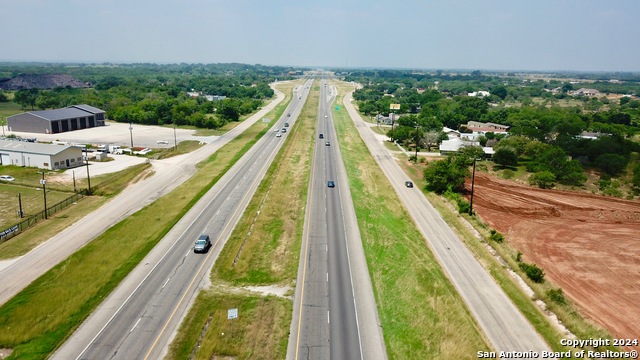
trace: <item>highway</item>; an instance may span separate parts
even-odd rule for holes
[[[286,137],[276,137],[274,131],[268,131],[212,188],[173,228],[136,268],[80,327],[66,343],[53,355],[53,359],[162,359],[179,324],[198,292],[208,281],[208,275],[212,266]],[[274,128],[281,128],[285,121],[293,125],[308,95],[310,80],[304,85],[298,87],[289,106]],[[210,234],[213,245],[207,254],[194,254],[193,243],[201,233]]]
[[[271,103],[215,141],[202,147],[196,151],[167,159],[151,161],[155,173],[149,177],[129,186],[107,203],[94,212],[86,216],[18,259],[12,259],[7,266],[0,266],[0,273],[0,305],[3,304],[40,276],[112,226],[172,190],[192,176],[196,169],[196,164],[204,160],[256,122],[260,120],[279,103],[284,99],[284,95],[274,88],[278,97]]]
[[[307,208],[298,278],[288,350],[287,359],[386,359],[385,349],[368,272],[343,163],[331,116],[331,105],[335,97],[335,89],[326,86],[326,81],[322,79],[320,101]],[[333,181],[336,187],[328,187],[328,181]]]
[[[548,346],[531,325],[499,287],[483,266],[479,263],[432,206],[418,188],[407,189],[403,183],[408,179],[396,161],[357,112],[351,102],[351,92],[344,97],[344,104],[360,135],[374,158],[388,179],[443,269],[463,299],[495,351],[549,351]]]

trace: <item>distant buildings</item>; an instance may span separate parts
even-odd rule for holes
[[[570,95],[575,96],[600,96],[600,92],[595,89],[581,88],[580,89],[573,91],[569,92]]]
[[[66,108],[50,110],[36,111],[32,111],[7,117],[7,126],[9,131],[49,134],[60,133],[99,126],[104,126],[105,114],[103,110],[87,105],[74,105]]]
[[[193,98],[202,97],[209,101],[216,101],[223,100],[227,98],[226,96],[218,95],[207,95],[200,92],[190,91],[192,92],[187,92],[188,96]]]

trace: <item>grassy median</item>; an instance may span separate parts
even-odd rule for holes
[[[0,348],[14,349],[10,358],[21,359],[44,359],[59,346],[144,257],[171,228],[267,130],[265,124],[258,122],[199,165],[195,175],[172,191],[114,226],[39,278],[0,308]],[[287,103],[279,105],[273,112],[275,118],[281,115]]]
[[[319,87],[314,87],[297,121],[282,140],[286,142],[270,167],[249,204],[215,263],[211,276],[212,288],[202,292],[193,305],[169,351],[168,359],[183,359],[192,356],[196,359],[209,359],[227,356],[237,359],[280,359],[285,358],[292,312],[292,299],[273,296],[264,296],[242,289],[243,286],[269,286],[293,288],[297,274],[303,226],[319,96]],[[240,321],[225,319],[229,308],[238,308]],[[228,331],[235,326],[236,331]]]

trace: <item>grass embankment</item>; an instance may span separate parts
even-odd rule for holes
[[[566,351],[571,349],[560,345],[560,340],[565,338],[541,310],[514,280],[505,267],[487,250],[487,244],[494,248],[509,265],[513,269],[533,288],[536,294],[534,298],[543,300],[547,305],[548,309],[554,312],[567,328],[582,339],[595,338],[612,338],[606,332],[580,316],[575,307],[566,298],[567,304],[559,304],[549,298],[548,292],[554,285],[545,280],[545,284],[536,284],[528,280],[519,268],[515,261],[516,251],[510,248],[508,240],[501,244],[488,241],[491,229],[476,217],[470,217],[466,214],[460,215],[454,210],[455,204],[451,205],[446,199],[431,192],[425,192],[427,198],[476,258],[489,272],[496,282],[547,343],[553,351]],[[408,161],[401,161],[400,165],[410,177],[418,189],[425,189],[427,184],[423,177],[424,165],[409,162],[407,157],[403,157]],[[460,216],[469,221],[481,235],[483,240],[479,241],[464,223]],[[481,164],[478,169],[486,168],[485,164]]]
[[[265,297],[237,288],[246,285],[260,285],[293,286],[297,275],[311,160],[314,138],[315,122],[319,98],[319,88],[315,86],[295,124],[282,140],[286,142],[272,164],[218,258],[211,274],[212,288],[204,291],[198,296],[169,351],[168,359],[183,359],[193,355],[195,359],[208,359],[229,356],[239,359],[285,359],[292,312],[292,300],[270,296]],[[227,320],[227,309],[238,308],[240,320]]]
[[[0,348],[10,348],[14,350],[10,358],[31,359],[44,359],[58,347],[144,257],[155,245],[189,209],[267,130],[264,124],[257,123],[198,166],[199,170],[194,176],[171,192],[117,224],[39,278],[0,308]],[[274,112],[281,115],[286,105],[280,105]]]
[[[92,187],[95,191],[93,196],[83,198],[76,203],[40,222],[23,232],[18,236],[0,243],[0,259],[8,259],[25,254],[43,242],[62,231],[69,226],[97,209],[107,200],[122,191],[126,186],[149,173],[150,164],[140,164],[115,173],[101,175],[91,179]],[[16,204],[0,208],[0,228],[5,228],[20,221],[15,214],[18,208],[16,192],[21,193],[25,218],[44,209],[42,191],[37,188],[10,185],[2,187],[0,191],[0,203],[6,199],[8,204]],[[73,191],[59,192],[47,190],[47,203],[49,207],[73,195]],[[78,189],[86,189],[86,180],[78,181]],[[51,194],[58,194],[53,198]],[[29,176],[34,171],[29,171]]]
[[[474,359],[477,351],[489,351],[489,347],[462,300],[442,270],[392,188],[366,148],[346,111],[342,109],[333,113],[343,158],[346,166],[369,271],[371,277],[388,354],[390,359]],[[351,88],[341,86],[339,94],[343,94]]]

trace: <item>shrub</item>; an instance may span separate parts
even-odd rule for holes
[[[505,179],[512,179],[515,177],[515,173],[514,171],[509,169],[506,169],[501,172],[500,171],[500,176]]]
[[[533,174],[529,177],[529,184],[532,185],[537,186],[542,189],[547,189],[553,187],[556,180],[555,175],[549,171],[541,171]]]
[[[503,242],[504,238],[502,234],[493,229],[491,229],[490,232],[490,239],[499,243]]]
[[[537,283],[541,283],[544,282],[544,271],[536,265],[534,264],[530,264],[522,262],[521,263],[520,261],[519,266],[531,280]]]
[[[470,211],[470,203],[463,199],[464,198],[458,198],[457,201],[458,209],[459,213],[469,213]]]
[[[547,296],[553,301],[559,304],[564,305],[567,303],[563,293],[563,289],[557,288],[559,289],[551,289],[546,292]]]

